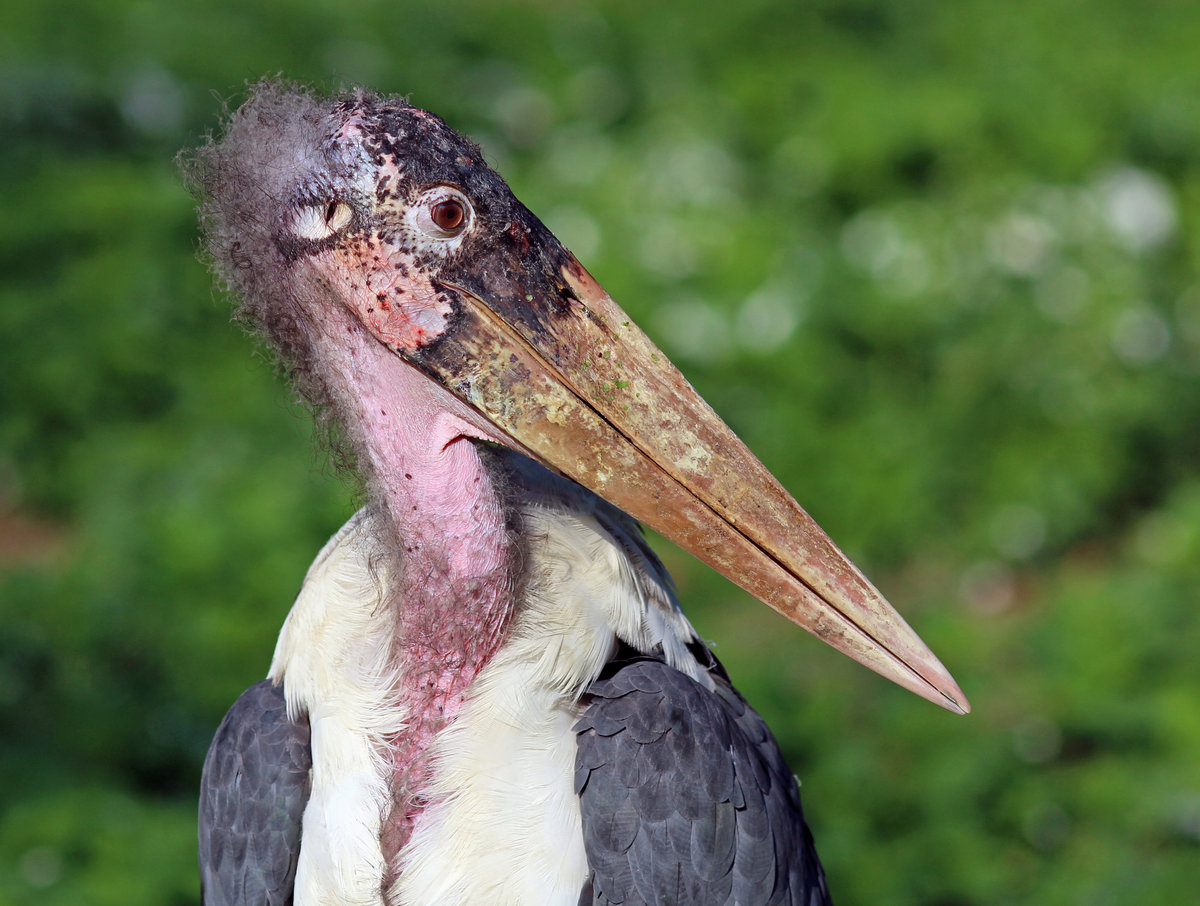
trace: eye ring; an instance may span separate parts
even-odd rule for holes
[[[469,229],[473,222],[474,211],[470,202],[462,192],[451,186],[438,186],[424,193],[415,206],[415,221],[418,228],[429,238],[440,240],[456,239]]]

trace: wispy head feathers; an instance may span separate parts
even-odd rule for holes
[[[229,117],[220,136],[211,138],[198,150],[180,156],[181,169],[189,189],[197,199],[207,254],[214,274],[237,298],[236,316],[249,327],[262,333],[279,352],[289,369],[303,373],[310,366],[308,334],[297,322],[303,311],[287,261],[276,239],[298,179],[315,170],[325,161],[322,146],[329,139],[328,107],[303,88],[280,82],[265,81],[253,86],[248,100]]]

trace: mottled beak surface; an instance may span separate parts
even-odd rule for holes
[[[911,628],[686,381],[681,374],[569,253],[561,251],[562,268],[538,286],[526,269],[520,293],[506,292],[500,304],[464,281],[442,283],[458,299],[458,320],[434,347],[413,357],[419,366],[486,417],[547,466],[575,480],[676,543],[809,632],[883,676],[933,702],[960,714],[969,711],[967,699],[945,668]],[[520,318],[505,315],[514,300],[527,306]]]

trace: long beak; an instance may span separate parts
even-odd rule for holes
[[[970,703],[941,663],[900,616],[576,260],[570,257],[561,274],[554,314],[537,320],[501,317],[489,302],[465,287],[446,284],[464,303],[454,326],[439,341],[436,355],[417,355],[415,363],[473,407],[549,467],[587,487],[690,552],[809,632],[890,680],[951,711],[967,713]]]

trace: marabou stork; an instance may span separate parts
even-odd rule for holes
[[[206,759],[199,811],[203,899],[206,904],[815,904],[828,902],[824,877],[802,815],[797,786],[772,737],[683,615],[666,572],[643,540],[637,520],[658,530],[818,637],[917,694],[962,714],[968,701],[934,655],[563,246],[515,197],[474,146],[435,116],[396,98],[356,91],[327,99],[288,85],[264,83],[184,168],[197,195],[214,269],[241,299],[241,315],[273,343],[306,399],[335,422],[367,489],[367,503],[328,543],[310,569],[280,635],[267,679],[248,690],[226,715]]]

